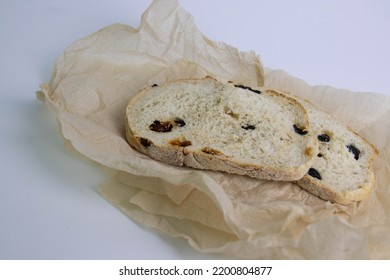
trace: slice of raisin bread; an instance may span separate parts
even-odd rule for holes
[[[239,85],[231,83],[224,84],[211,78],[192,80],[183,80],[146,88],[131,99],[126,110],[126,135],[129,143],[132,147],[154,159],[176,166],[186,166],[201,169],[221,171],[264,179],[281,180],[298,180],[304,176],[317,158],[318,144],[314,135],[309,132],[309,123],[307,113],[303,106],[294,99],[276,91]]]
[[[373,162],[377,152],[376,148],[370,144],[357,134],[330,115],[320,110],[306,100],[297,99],[306,109],[308,113],[312,132],[315,133],[319,143],[319,149],[318,158],[305,176],[297,182],[299,186],[316,195],[326,200],[343,204],[348,204],[355,201],[361,201],[369,194],[373,186],[374,181]]]

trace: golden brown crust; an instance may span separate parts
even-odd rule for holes
[[[325,200],[341,204],[349,204],[354,202],[358,202],[363,200],[371,193],[374,182],[374,176],[372,172],[370,176],[369,184],[363,185],[365,186],[360,186],[356,189],[352,190],[347,190],[343,192],[341,191],[337,191],[333,190],[328,186],[313,178],[307,175],[304,176],[301,180],[297,181],[298,185],[309,192]]]

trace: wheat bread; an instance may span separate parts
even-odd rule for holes
[[[177,81],[145,88],[131,99],[126,109],[126,136],[130,145],[137,150],[157,160],[176,166],[185,166],[200,169],[222,171],[264,179],[291,181],[299,180],[304,176],[317,158],[318,144],[314,136],[310,131],[307,112],[299,102],[277,91],[240,85],[232,83],[222,83],[211,78]]]
[[[378,152],[376,148],[356,133],[329,114],[320,110],[315,106],[306,100],[301,99],[297,99],[306,109],[308,113],[312,131],[316,136],[319,143],[319,151],[317,155],[317,159],[307,173],[297,184],[311,193],[323,199],[342,204],[348,204],[356,201],[360,201],[367,197],[373,188],[374,182],[373,162]]]

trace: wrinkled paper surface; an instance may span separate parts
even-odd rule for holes
[[[191,246],[200,251],[225,254],[233,258],[294,259],[390,259],[390,187],[390,97],[372,93],[357,93],[325,86],[311,86],[281,70],[263,69],[260,59],[254,52],[242,52],[223,43],[214,42],[205,37],[196,27],[191,16],[179,6],[176,0],[153,1],[143,16],[140,27],[136,29],[126,25],[115,24],[77,41],[67,48],[57,60],[50,81],[42,86],[37,96],[55,111],[63,137],[81,154],[113,172],[100,188],[101,195],[135,221],[148,227],[162,231],[172,236],[186,239]],[[183,78],[202,78],[209,75],[223,81],[232,81],[250,85],[262,85],[286,91],[307,99],[355,130],[378,148],[379,155],[375,162],[375,190],[366,201],[345,206],[324,201],[308,193],[293,183],[268,181],[224,173],[174,167],[153,160],[133,150],[126,142],[124,121],[125,107],[132,96],[147,85]]]

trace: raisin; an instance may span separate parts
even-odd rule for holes
[[[323,154],[319,153],[318,155],[317,153],[317,157],[323,157]]]
[[[261,94],[261,91],[260,90],[252,89],[251,87],[242,85],[235,84],[234,86],[238,88],[243,88],[241,89],[249,90],[255,93],[260,94]]]
[[[360,150],[353,145],[352,144],[347,146],[345,147],[347,147],[349,152],[353,153],[355,160],[358,160],[361,152],[360,151]]]
[[[293,124],[294,130],[297,134],[302,135],[307,135],[305,134],[309,133],[302,128],[300,128],[294,124],[294,126]]]
[[[174,121],[176,125],[178,125],[180,127],[184,127],[186,124],[184,120],[179,118],[176,118]]]
[[[261,91],[259,90],[254,89],[250,88],[249,89],[249,90],[257,94],[261,94]]]
[[[142,146],[147,147],[149,147],[152,143],[153,142],[146,138],[140,138],[140,142]]]
[[[305,150],[305,155],[307,156],[311,156],[312,154],[312,148],[311,147],[307,147]]]
[[[168,142],[170,143],[170,144],[174,146],[185,147],[192,145],[192,142],[187,140],[179,139],[174,139]]]
[[[213,155],[222,155],[222,152],[219,151],[211,148],[205,147],[207,148],[203,148],[202,151],[202,152]]]
[[[170,121],[161,122],[157,120],[155,120],[149,127],[150,130],[157,132],[170,132],[172,130],[173,126]]]
[[[153,84],[152,87],[157,87],[158,85],[157,84]]]
[[[312,168],[310,168],[308,172],[308,174],[312,177],[316,178],[320,180],[322,179],[320,174],[316,169]]]
[[[320,134],[322,135],[318,135],[317,137],[319,141],[325,142],[329,142],[330,140],[330,139],[329,135],[325,134]]]
[[[240,126],[244,129],[247,130],[254,130],[256,127],[253,125],[246,124],[248,125],[244,126]]]
[[[247,86],[235,84],[234,86],[238,88],[247,89],[249,88]]]

